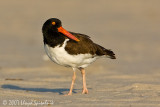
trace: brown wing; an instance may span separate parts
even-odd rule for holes
[[[71,34],[84,37],[85,38],[91,38],[89,36],[84,34],[72,32],[70,32]]]
[[[110,50],[106,49],[103,47],[97,44],[93,43],[93,42],[90,38],[89,36],[83,34],[71,32],[70,33],[77,37],[80,41],[78,42],[75,41],[70,39],[67,43],[66,47],[65,48],[65,49],[68,53],[73,55],[82,54],[89,53],[94,56],[100,56],[107,55],[111,57],[109,58],[115,59],[115,55],[114,57],[115,54]]]

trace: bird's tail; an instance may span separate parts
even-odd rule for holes
[[[116,59],[114,52],[109,49],[105,49],[105,52],[108,57],[112,59]]]
[[[97,44],[96,43],[97,47],[97,55],[101,56],[105,56],[104,55],[112,59],[116,59],[114,52],[109,49],[105,49],[105,48]]]

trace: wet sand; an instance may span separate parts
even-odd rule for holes
[[[0,106],[8,106],[13,101],[18,100],[15,105],[23,105],[19,102],[30,102],[34,101],[36,102],[53,101],[53,104],[45,104],[42,106],[55,106],[59,107],[67,106],[71,107],[80,106],[93,106],[100,107],[98,106],[119,107],[156,107],[160,106],[160,47],[160,6],[159,8],[160,1],[156,0],[149,1],[139,0],[130,1],[126,0],[119,1],[103,0],[97,1],[93,0],[92,2],[88,0],[82,1],[76,1],[72,0],[64,1],[40,1],[36,0],[32,1],[11,0],[13,1],[6,0],[2,0],[0,6],[0,52]],[[89,91],[89,95],[81,95],[82,83],[81,73],[77,70],[77,77],[74,89],[74,92],[72,96],[64,96],[69,90],[72,74],[73,72],[71,68],[67,68],[57,65],[50,61],[46,61],[42,58],[45,53],[43,47],[43,42],[41,28],[44,22],[50,17],[56,17],[62,20],[63,27],[68,30],[71,31],[83,33],[89,35],[93,41],[109,49],[112,49],[115,53],[117,58],[116,60],[106,59],[100,59],[88,67],[86,69],[87,75],[87,84]]]

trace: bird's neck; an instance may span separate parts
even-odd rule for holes
[[[46,44],[52,47],[59,46],[57,45],[62,45],[65,39],[64,35],[58,32],[50,31],[45,32],[43,34],[44,44]]]

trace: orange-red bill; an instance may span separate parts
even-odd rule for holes
[[[71,39],[75,40],[76,41],[81,41],[78,39],[73,35],[66,30],[62,27],[62,26],[58,28],[58,32],[64,33],[63,34]]]

